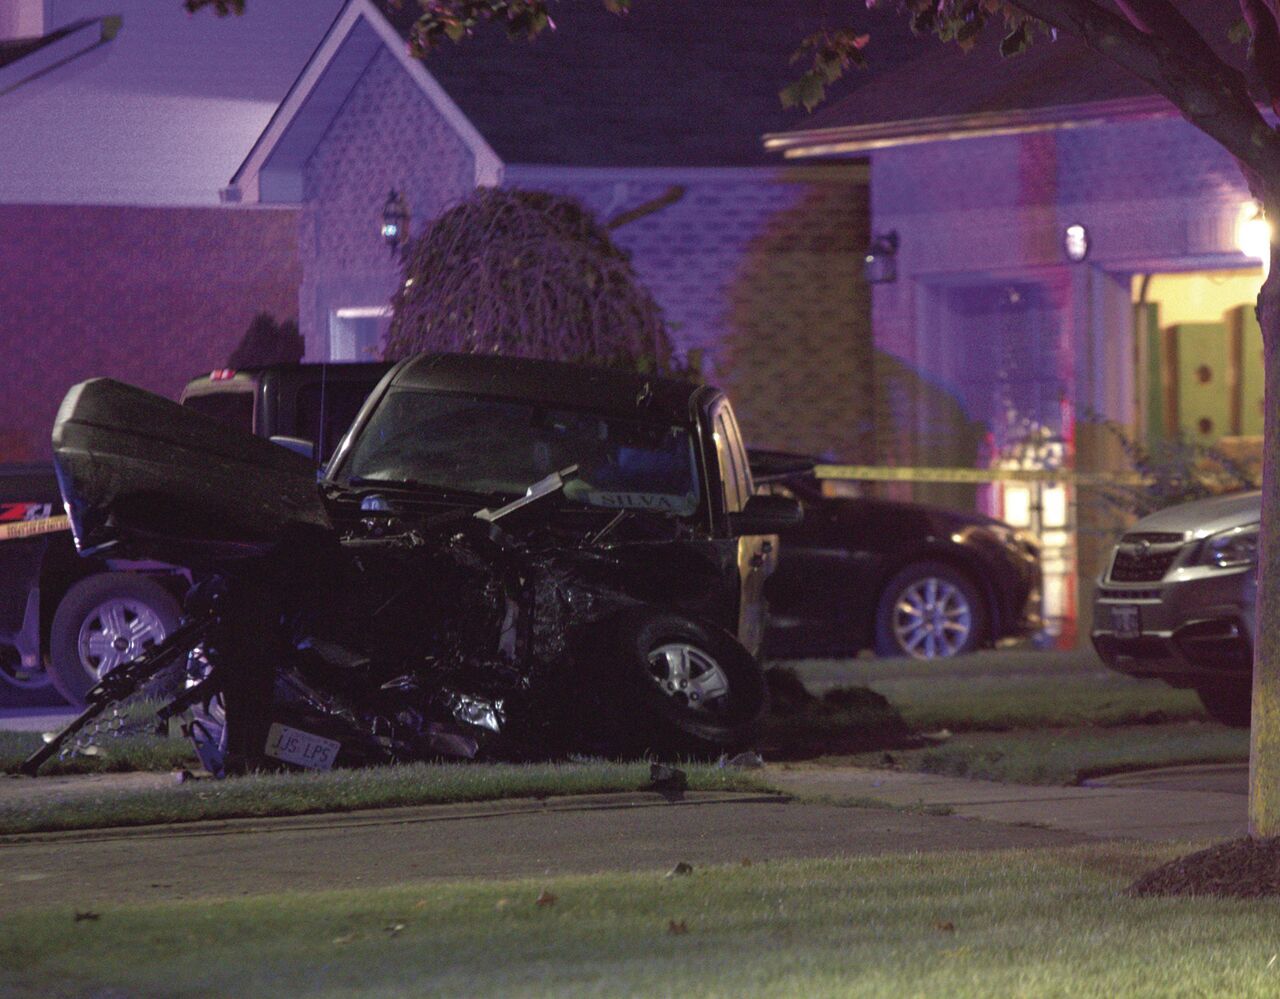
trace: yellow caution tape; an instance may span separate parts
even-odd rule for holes
[[[65,515],[46,518],[0,523],[0,541],[30,537],[70,529],[69,518]]]
[[[970,468],[932,468],[836,465],[820,464],[815,466],[814,473],[818,479],[840,479],[862,481],[958,483],[977,484],[1002,481],[1059,483],[1077,485],[1141,483],[1141,476],[1122,473],[1079,473],[1068,470],[1007,468],[974,469]]]

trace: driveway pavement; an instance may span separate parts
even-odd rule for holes
[[[768,772],[772,784],[796,796],[848,802],[873,801],[896,806],[925,806],[948,809],[956,815],[993,823],[1039,826],[1099,839],[1175,840],[1235,838],[1247,834],[1248,766],[1242,764],[1170,768],[1133,773],[1097,780],[1080,787],[1032,787],[914,773],[855,768],[799,767]]]

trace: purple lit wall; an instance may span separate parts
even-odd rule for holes
[[[0,395],[0,461],[39,459],[48,455],[50,429],[59,403],[69,386],[93,376],[110,376],[174,398],[188,378],[223,364],[256,312],[265,311],[281,318],[296,317],[299,272],[296,210],[0,205],[0,347],[3,351],[4,390]]]
[[[868,229],[868,194],[864,169],[858,166],[733,168],[567,168],[511,164],[506,173],[507,184],[575,196],[606,221],[679,187],[685,191],[677,201],[613,231],[613,236],[632,256],[637,272],[662,307],[680,349],[702,351],[706,376],[729,391],[750,443],[850,460],[870,460],[873,435],[869,291],[860,274]]]

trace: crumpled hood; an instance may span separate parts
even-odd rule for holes
[[[1135,523],[1126,533],[1153,532],[1192,533],[1194,537],[1200,538],[1236,527],[1258,522],[1261,517],[1261,493],[1256,491],[1225,495],[1178,505],[1155,512]]]

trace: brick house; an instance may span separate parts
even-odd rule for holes
[[[1127,74],[1069,39],[1040,43],[1014,60],[1000,60],[995,38],[967,53],[923,39],[915,58],[870,74],[865,84],[797,129],[766,136],[766,145],[792,163],[830,163],[846,157],[870,161],[871,231],[895,249],[896,279],[873,286],[871,310],[879,395],[885,408],[882,460],[904,465],[992,466],[1034,438],[1050,461],[1083,471],[1117,468],[1117,451],[1097,421],[1110,418],[1147,442],[1179,431],[1204,444],[1261,433],[1260,337],[1251,310],[1263,275],[1259,258],[1245,251],[1255,209],[1235,160]],[[992,513],[1039,528],[1050,543],[1050,601],[1061,617],[1085,606],[1115,522],[1088,493],[1011,486],[986,488],[976,499]],[[1179,5],[1203,21],[1208,38],[1226,47],[1231,5],[1199,2]],[[972,487],[917,487],[919,495],[973,503]]]

